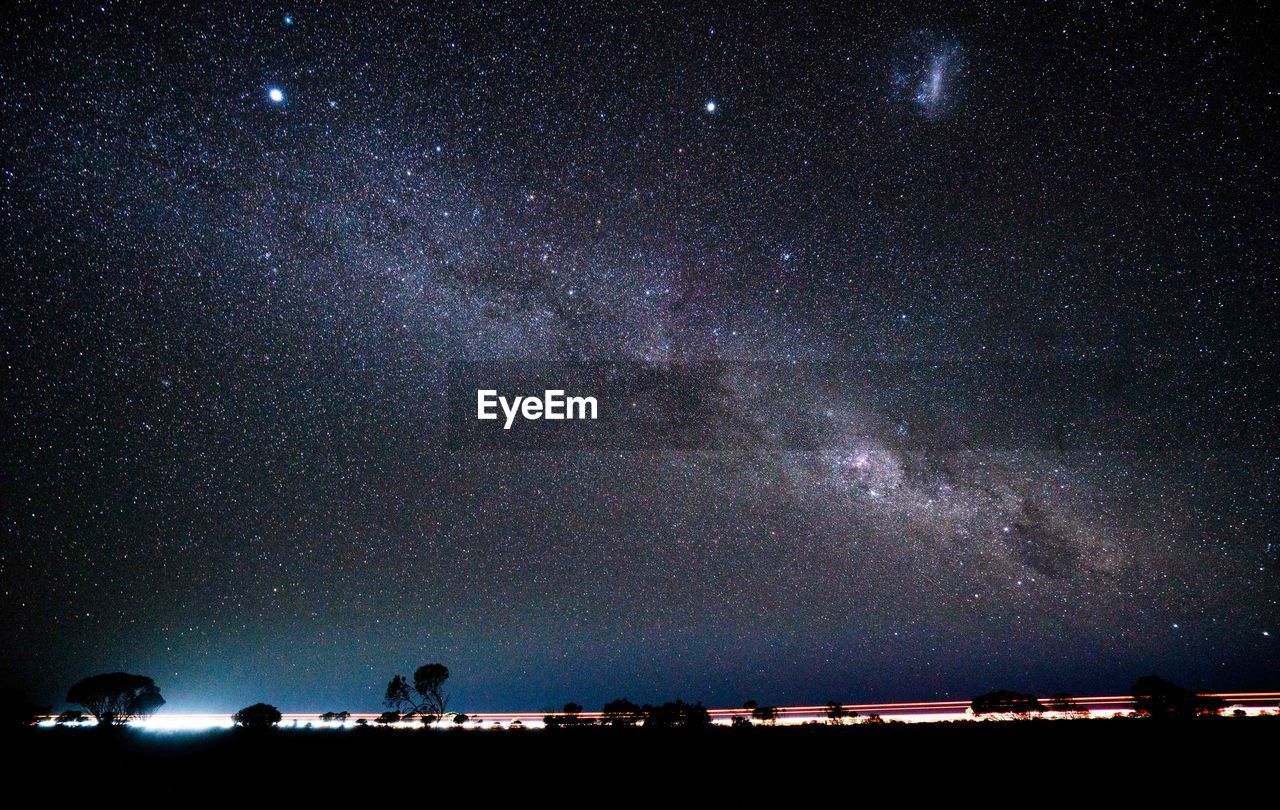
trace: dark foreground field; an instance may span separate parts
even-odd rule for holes
[[[1020,784],[1071,790],[1107,785],[1140,793],[1144,786],[1230,786],[1256,780],[1273,783],[1279,768],[1280,717],[1181,720],[1098,720],[713,729],[696,732],[587,728],[540,731],[391,730],[387,729],[232,731],[169,733],[83,729],[36,729],[6,740],[5,769],[21,778],[92,778],[97,773],[163,792],[164,786],[233,784],[242,779],[261,786],[363,785],[397,791],[419,785],[485,793],[573,786],[594,789],[658,788],[684,791],[735,783],[801,790],[893,783],[898,789],[946,785],[982,790]]]

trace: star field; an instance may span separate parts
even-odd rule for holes
[[[0,574],[0,673],[50,702],[84,674],[121,669],[153,675],[174,710],[233,709],[262,699],[290,710],[375,710],[388,676],[428,660],[448,663],[464,711],[684,698],[725,706],[961,696],[994,689],[1109,694],[1151,671],[1202,689],[1274,688],[1279,658],[1276,372],[1276,66],[1266,31],[1275,11],[1243,4],[993,6],[975,10],[630,3],[566,11],[519,3],[258,7],[218,2],[164,11],[101,3],[17,4],[4,12],[0,83],[6,150],[2,171],[5,478]],[[518,451],[448,443],[450,363],[619,361],[686,380],[716,419],[713,445]]]

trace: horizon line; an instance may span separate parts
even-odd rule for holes
[[[877,715],[908,722],[923,722],[953,720],[974,716],[968,711],[973,700],[942,700],[938,701],[907,701],[875,703],[840,704],[844,710],[866,716]],[[137,725],[158,730],[179,730],[217,727],[218,723],[230,722],[233,712],[165,712],[161,710]],[[540,711],[488,712],[445,712],[446,716],[465,713],[472,729],[484,723],[495,724],[531,721],[540,725],[545,716],[563,714],[558,708]],[[1073,701],[1093,717],[1113,716],[1124,712],[1135,699],[1130,695],[1106,695],[1102,696],[1072,696]],[[1280,702],[1280,691],[1254,691],[1250,692],[1207,692],[1201,694],[1218,698],[1247,710],[1264,711],[1274,707],[1260,704]],[[827,705],[773,706],[779,720],[786,718],[794,723],[825,717]],[[713,720],[752,715],[749,708],[707,708]],[[325,712],[281,712],[282,722],[318,721]],[[345,723],[376,720],[382,712],[350,712]],[[583,711],[576,715],[584,719],[602,719],[603,711]],[[58,716],[57,712],[41,716],[41,724],[52,723]],[[417,720],[403,720],[400,724],[418,725]],[[1052,696],[1036,698],[1042,701],[1050,701]],[[201,721],[215,725],[196,726]]]

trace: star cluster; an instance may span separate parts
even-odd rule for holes
[[[465,709],[523,708],[681,697],[721,704],[924,698],[1008,687],[1029,691],[1113,691],[1152,669],[1202,688],[1275,687],[1280,556],[1276,504],[1275,68],[1262,7],[997,6],[975,11],[628,3],[568,11],[519,3],[268,7],[216,2],[162,14],[125,3],[19,4],[5,12],[0,105],[7,145],[3,170],[5,474],[0,596],[4,674],[52,702],[76,677],[120,668],[154,675],[175,709],[229,709],[262,699],[293,710],[375,709],[387,676],[431,659],[449,664]],[[587,447],[571,453],[452,447],[447,440],[450,363],[613,360],[692,377],[697,396],[719,415],[714,446]]]

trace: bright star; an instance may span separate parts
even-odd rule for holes
[[[270,101],[275,104],[279,104],[283,103],[285,99],[285,95],[282,89],[275,86],[273,86],[268,88],[267,94]]]
[[[715,113],[717,106],[716,102],[713,100],[708,100],[705,105],[705,110],[709,113]]]

